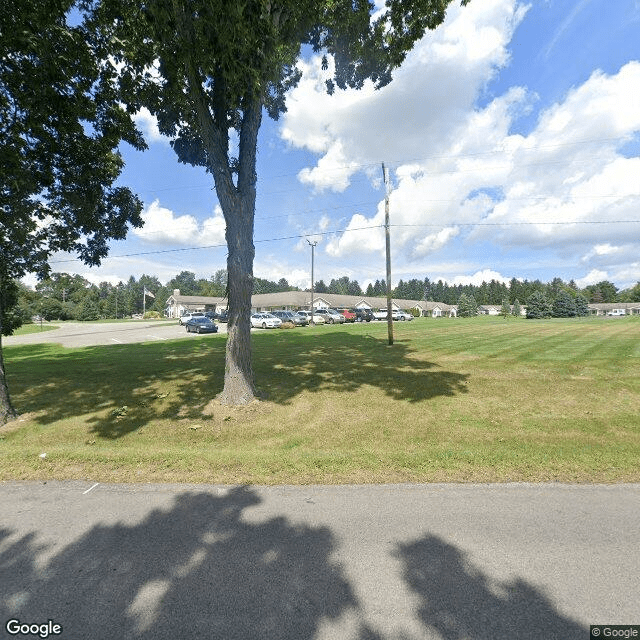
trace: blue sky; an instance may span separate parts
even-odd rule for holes
[[[309,287],[311,252],[306,238],[317,242],[314,279],[328,281],[346,275],[363,285],[385,276],[382,162],[391,170],[392,280],[429,277],[459,283],[496,279],[573,279],[581,286],[606,279],[625,289],[640,278],[640,0],[538,0],[529,4],[515,0],[475,0],[463,9],[452,5],[445,23],[419,43],[385,89],[338,92],[330,98],[323,91],[325,77],[316,58],[302,60],[303,79],[287,98],[288,111],[277,123],[264,118],[259,140],[254,275]],[[167,140],[157,135],[152,117],[141,112],[137,118],[150,146],[146,153],[122,148],[127,165],[120,181],[138,193],[144,203],[145,227],[131,231],[126,241],[112,243],[111,254],[99,268],[88,268],[64,255],[53,258],[53,270],[80,274],[93,282],[126,280],[129,276],[156,275],[163,283],[184,269],[206,278],[225,266],[224,225],[211,179],[204,171],[178,164]]]

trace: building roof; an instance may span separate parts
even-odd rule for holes
[[[618,302],[614,303],[589,303],[588,306],[591,309],[599,310],[604,311],[610,311],[614,309],[640,309],[640,302]]]
[[[252,307],[278,307],[291,306],[308,307],[311,302],[311,292],[299,291],[287,291],[276,293],[256,294],[252,296]],[[386,307],[386,297],[357,296],[322,293],[314,293],[314,301],[323,300],[331,307],[349,308],[358,306],[364,303],[372,308],[379,308]],[[166,305],[222,305],[228,302],[226,298],[201,296],[189,296],[180,294],[178,290],[174,292],[167,300]],[[420,300],[409,300],[392,298],[392,302],[399,308],[417,308],[428,309],[427,304],[432,304],[448,310],[451,306],[440,303],[426,303]]]

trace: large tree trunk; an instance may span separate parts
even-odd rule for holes
[[[225,215],[227,221],[226,238],[229,252],[227,261],[228,281],[228,297],[229,311],[225,369],[224,388],[218,398],[223,404],[236,405],[243,405],[255,399],[255,391],[252,364],[250,323],[251,301],[253,286],[253,262],[254,258],[253,231],[254,204],[239,202],[238,211],[232,215]]]
[[[215,172],[216,188],[226,223],[229,316],[226,352],[224,387],[218,398],[223,404],[242,405],[251,402],[256,396],[252,364],[250,322],[253,281],[253,264],[255,253],[253,240],[256,194],[256,166],[257,138],[261,120],[262,102],[256,97],[247,96],[240,131],[237,186],[232,189],[228,181],[221,180]]]
[[[1,320],[0,323],[0,426],[6,424],[7,422],[16,418],[16,414],[11,404],[8,388],[6,381],[5,373],[2,350],[1,335]]]

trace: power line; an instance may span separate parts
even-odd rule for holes
[[[432,228],[463,227],[498,226],[506,227],[513,226],[528,226],[551,225],[555,226],[570,225],[594,225],[617,224],[639,224],[640,220],[616,220],[612,221],[591,221],[519,222],[469,223],[451,222],[444,224],[391,224],[390,227],[406,228],[416,228],[425,227]],[[311,232],[273,238],[253,240],[255,244],[262,243],[277,242],[305,238],[377,229],[383,229],[385,224],[326,231]],[[114,258],[134,257],[219,248],[226,248],[226,243],[176,248],[143,252],[137,252],[108,256],[107,259]],[[50,264],[61,264],[75,262],[77,259],[51,261]]]
[[[556,226],[567,225],[588,225],[621,224],[635,224],[640,223],[640,220],[615,220],[611,221],[554,221],[546,222],[540,221],[518,222],[491,222],[461,223],[453,222],[445,224],[402,224],[390,225],[393,227],[429,227],[442,228],[456,226],[464,227],[465,226],[471,227],[482,226],[529,226],[552,225]]]
[[[151,255],[210,249],[227,247],[226,243],[187,247],[142,252],[138,252],[109,256],[106,258],[113,258],[136,257]],[[381,228],[382,225],[374,225],[370,226],[350,229],[345,229],[329,231],[324,231],[286,236],[275,238],[254,240],[254,243],[263,243],[274,242],[318,236],[322,236],[353,231],[368,230],[377,228]],[[76,258],[75,259],[63,260],[50,261],[50,264],[59,264],[76,262]]]

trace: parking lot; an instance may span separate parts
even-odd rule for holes
[[[3,344],[8,346],[18,344],[31,344],[45,342],[54,342],[70,348],[98,345],[136,343],[140,342],[168,340],[189,337],[196,339],[207,338],[193,333],[187,333],[184,326],[180,326],[176,320],[168,321],[134,321],[119,323],[63,323],[57,329],[3,338]],[[219,333],[226,333],[227,327],[226,323],[217,323]]]

